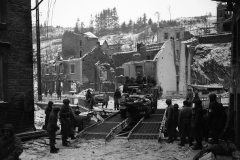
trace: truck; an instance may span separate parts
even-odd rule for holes
[[[151,86],[139,84],[126,84],[127,92],[122,94],[122,97],[120,101],[120,115],[122,118],[126,118],[127,114],[132,117],[136,116],[142,113],[146,116],[144,117],[150,117],[151,113],[153,113],[156,111],[157,107],[157,102],[160,97],[161,93],[160,87],[156,86]]]

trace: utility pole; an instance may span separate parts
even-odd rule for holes
[[[37,5],[36,12],[36,33],[37,49],[37,69],[38,85],[38,100],[41,101],[42,99],[41,83],[41,62],[40,47],[40,38],[39,23],[39,6],[37,6],[38,4],[38,0],[36,0],[36,7]]]

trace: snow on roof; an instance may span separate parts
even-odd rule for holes
[[[197,39],[196,38],[192,38],[185,41],[182,41],[182,43],[191,43],[197,41]]]
[[[132,61],[124,63],[125,64],[136,64],[148,62],[155,62],[152,60],[145,60],[141,61]]]
[[[88,32],[84,33],[85,36],[89,38],[97,38],[98,40],[98,37],[94,35],[94,34],[90,32]]]
[[[157,61],[157,60],[161,54],[165,47],[169,41],[168,39],[162,46],[160,50],[155,56],[153,60],[153,61]]]
[[[103,46],[103,43],[107,40],[99,40],[101,46],[102,44]]]
[[[193,84],[190,86],[200,88],[214,88],[219,89],[223,88],[223,86],[219,84],[215,84],[203,85],[199,85]]]

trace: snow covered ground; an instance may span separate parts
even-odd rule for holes
[[[61,145],[60,139],[57,140],[56,147],[60,148],[59,154],[49,154],[49,148],[47,145],[48,141],[47,139],[45,146],[42,140],[35,140],[30,143],[25,143],[23,148],[26,148],[20,158],[23,160],[36,160],[34,159],[43,160],[104,160],[121,160],[119,159],[127,160],[131,160],[135,159],[142,160],[192,160],[192,159],[198,151],[194,151],[187,145],[184,147],[180,147],[177,145],[180,141],[176,141],[172,144],[168,144],[164,141],[158,143],[157,140],[130,140],[130,141],[119,139],[115,139],[108,143],[103,140],[99,140],[95,139],[91,140],[79,139],[72,143],[71,147],[65,147]]]

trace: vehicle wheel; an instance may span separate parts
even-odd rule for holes
[[[155,107],[153,108],[152,109],[152,113],[155,113],[156,111]]]
[[[148,111],[146,111],[145,114],[145,118],[149,118],[151,113]]]
[[[121,118],[126,118],[126,110],[121,110],[120,113]]]

